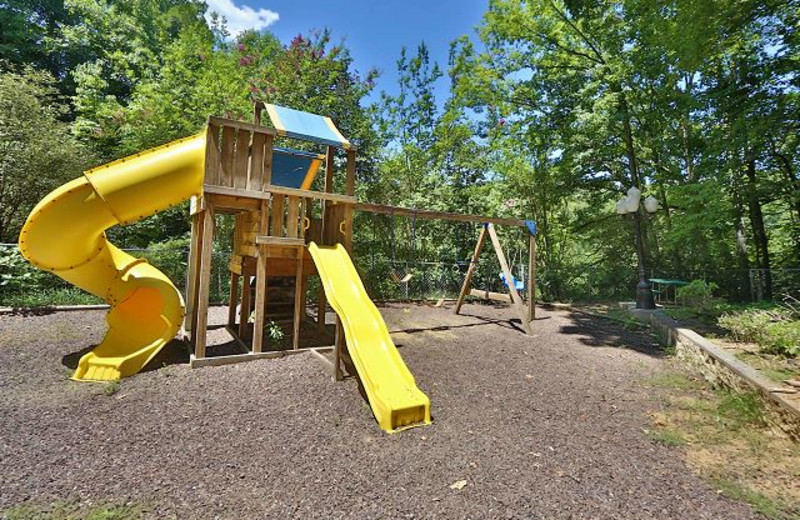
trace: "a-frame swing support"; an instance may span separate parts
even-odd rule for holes
[[[535,317],[535,278],[536,246],[535,242],[536,226],[532,221],[526,221],[526,226],[529,233],[529,260],[528,293],[527,306],[523,301],[516,289],[510,269],[493,223],[485,223],[482,228],[454,309],[455,314],[459,314],[464,301],[468,295],[511,303],[519,315],[523,329],[528,336],[532,334],[531,322]],[[499,262],[509,290],[508,294],[480,291],[471,289],[471,282],[478,264],[480,254],[485,244],[487,235],[491,241]]]

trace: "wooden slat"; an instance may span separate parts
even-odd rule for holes
[[[286,230],[286,236],[293,238],[298,236],[299,214],[299,209],[300,199],[296,196],[289,196],[287,200],[288,207],[287,207]]]
[[[486,225],[484,226],[481,231],[463,283],[460,292],[456,305],[454,308],[454,313],[458,314],[470,289],[471,281],[478,263],[480,253],[484,245],[487,233]]]
[[[254,132],[253,137],[249,168],[247,189],[254,191],[261,191],[263,186],[264,164],[264,153],[266,138],[264,134],[258,132]]]
[[[492,223],[496,225],[504,225],[520,227],[525,227],[525,221],[520,219],[511,219],[490,217],[481,215],[463,214],[425,210],[420,210],[387,205],[364,203],[355,203],[355,209],[360,211],[383,214],[392,214],[400,216],[416,216],[417,218],[428,219],[449,220],[465,222],[482,223]]]
[[[265,140],[264,159],[264,165],[262,183],[262,188],[271,185],[272,176],[273,154],[274,138],[272,135],[268,135]]]
[[[275,135],[275,130],[267,127],[250,123],[217,116],[211,116],[208,118],[209,124],[220,126],[225,126],[237,129],[242,129],[251,132],[256,132],[271,136]]]
[[[303,238],[279,237],[268,235],[260,235],[256,237],[256,244],[261,245],[280,246],[291,247],[304,246],[305,242]]]
[[[206,144],[205,167],[205,172],[204,183],[216,185],[219,184],[220,168],[220,126],[213,124],[207,125]]]
[[[356,163],[355,150],[349,149],[351,150],[347,150],[346,179],[345,193],[350,196],[353,196],[355,193],[355,175]]]
[[[219,185],[223,186],[232,187],[234,154],[235,150],[236,132],[235,128],[226,126],[222,128],[222,137],[220,159],[221,169],[219,179]]]
[[[285,214],[284,216],[285,198],[282,196],[277,196],[272,198],[272,203],[270,227],[270,235],[277,237],[284,237],[284,222]]]
[[[197,309],[197,318],[195,340],[195,357],[199,359],[205,357],[207,335],[208,309],[210,290],[210,280],[212,264],[212,257],[213,239],[215,228],[213,203],[207,202],[207,206],[203,214],[203,228],[200,253],[199,283]]]
[[[311,198],[335,202],[355,204],[357,199],[353,196],[331,193],[325,193],[317,191],[295,189],[282,186],[270,185],[265,185],[263,189],[266,192],[270,192],[277,195],[278,194],[289,196],[293,196]]]
[[[516,307],[521,319],[523,328],[529,336],[532,332],[530,328],[530,323],[528,319],[528,312],[521,299],[513,283],[513,278],[498,237],[492,223],[486,226],[507,284],[514,306]]]
[[[247,189],[248,183],[248,167],[250,155],[250,148],[251,132],[241,129],[240,128],[237,134],[235,155],[235,159],[233,165],[233,187],[237,189]]]

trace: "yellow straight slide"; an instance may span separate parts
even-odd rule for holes
[[[205,136],[200,134],[95,168],[52,192],[33,209],[22,230],[19,242],[21,253],[36,267],[52,272],[70,283],[104,299],[112,307],[107,316],[108,330],[101,344],[81,358],[72,379],[101,381],[118,379],[137,373],[175,336],[183,320],[184,306],[181,295],[165,275],[142,259],[136,259],[106,241],[105,230],[115,225],[132,223],[201,193],[204,172]]]
[[[340,319],[344,330],[348,350],[357,370],[375,416],[381,428],[390,433],[406,428],[431,423],[429,397],[417,388],[415,380],[399,354],[390,336],[384,320],[364,289],[362,282],[345,248],[340,244],[330,247],[321,247],[312,242],[308,245],[310,253],[317,267],[328,300]]]

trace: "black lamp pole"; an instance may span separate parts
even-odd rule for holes
[[[647,309],[651,310],[656,308],[651,284],[646,275],[645,257],[644,248],[641,225],[642,215],[639,209],[632,214],[638,262],[639,280],[636,292],[635,308],[640,309]]]

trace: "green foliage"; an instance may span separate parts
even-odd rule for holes
[[[0,242],[15,242],[24,221],[30,211],[41,198],[54,188],[79,175],[91,159],[84,148],[70,137],[69,126],[59,119],[65,111],[53,86],[54,80],[46,73],[26,69],[19,73],[3,72],[0,68]]]
[[[718,324],[729,331],[732,337],[738,341],[753,342],[759,344],[764,352],[789,357],[794,357],[800,354],[800,320],[794,319],[792,313],[783,309],[768,310],[752,309],[739,312],[723,314],[718,320]]]
[[[120,386],[120,381],[116,380],[117,381],[112,381],[104,385],[103,389],[103,393],[107,396],[112,396],[116,394],[120,389],[121,385]]]
[[[694,280],[687,285],[677,288],[676,293],[676,299],[680,304],[695,307],[701,309],[709,307],[714,301],[713,293],[719,288],[715,282],[708,283],[703,280]]]
[[[266,327],[267,337],[272,341],[279,344],[283,340],[285,336],[284,332],[280,325],[276,324],[274,321],[270,320]]]
[[[136,509],[126,506],[95,506],[87,508],[71,503],[59,503],[52,505],[32,505],[28,504],[17,506],[3,511],[3,518],[10,520],[139,520],[143,518],[142,513]]]
[[[764,414],[765,413],[764,404],[760,395],[754,392],[738,394],[723,392],[723,397],[718,408],[718,413],[721,420],[725,422],[726,428],[735,430],[746,426],[753,427],[760,427],[765,425]]]

